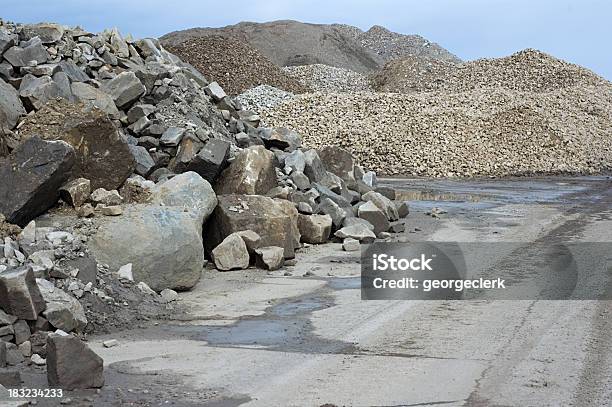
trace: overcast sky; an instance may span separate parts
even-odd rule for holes
[[[612,80],[612,0],[375,0],[371,1],[351,0],[283,0],[261,1],[256,0],[210,1],[186,0],[17,0],[0,0],[0,18],[18,22],[32,22],[49,21],[73,25],[79,24],[90,31],[96,31],[115,26],[138,37],[159,36],[171,31],[198,26],[221,26],[244,21],[264,21],[288,19],[317,23],[346,23],[366,29],[375,24],[382,25],[394,31],[409,34],[416,33],[438,43],[465,60],[504,56],[525,48],[537,48],[563,59],[583,65]]]

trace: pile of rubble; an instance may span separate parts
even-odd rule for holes
[[[321,64],[308,65],[287,67],[282,68],[288,75],[294,78],[304,85],[316,92],[344,93],[365,92],[372,90],[369,84],[367,77],[362,74],[345,69],[333,67]]]
[[[231,37],[211,35],[202,37],[189,39],[179,44],[169,46],[169,50],[199,70],[206,78],[218,82],[230,95],[236,95],[248,89],[263,84],[273,86],[289,92],[298,93],[308,91],[308,87],[304,86],[288,76],[276,65],[247,43]]]
[[[612,124],[612,98],[611,86],[581,86],[564,88],[549,92],[522,92],[493,88],[456,93],[440,92],[424,92],[407,95],[379,93],[363,94],[315,94],[301,95],[261,114],[268,125],[286,126],[303,134],[305,146],[313,147],[335,144],[345,147],[365,166],[385,174],[409,174],[429,176],[490,176],[571,173],[607,173],[612,165],[612,142],[609,135]]]
[[[445,61],[455,63],[462,62],[459,58],[437,44],[427,40],[419,35],[408,35],[396,33],[378,25],[372,26],[368,31],[364,32],[351,26],[343,25],[335,25],[349,36],[353,38],[365,48],[377,56],[379,61],[382,63],[405,57],[413,57]]]
[[[294,97],[294,94],[268,85],[260,85],[250,89],[237,96],[236,99],[246,110],[250,110],[256,112],[272,108],[281,103]]]
[[[547,92],[569,87],[582,86],[609,86],[608,82],[587,69],[558,59],[537,50],[527,49],[504,58],[492,59],[483,59],[462,63],[455,63],[434,58],[412,57],[400,58],[387,63],[381,70],[372,75],[372,84],[377,91],[407,93],[430,91],[464,92],[485,88],[498,87],[511,90],[529,92]]]
[[[24,25],[4,24],[0,26],[0,110],[4,156],[0,160],[0,304],[0,384],[19,380],[19,370],[4,371],[6,363],[19,369],[34,365],[47,368],[48,384],[68,389],[99,387],[103,385],[102,362],[81,340],[85,333],[105,332],[112,324],[125,325],[172,312],[179,291],[194,288],[209,260],[220,271],[255,267],[275,271],[302,246],[335,240],[342,243],[344,250],[359,250],[359,245],[403,231],[408,208],[404,202],[394,202],[395,190],[378,187],[375,173],[363,169],[345,148],[325,146],[315,149],[303,149],[301,135],[282,127],[262,127],[258,116],[227,95],[216,82],[209,83],[199,72],[162,48],[155,40],[124,38],[115,30],[94,34],[53,24]]]

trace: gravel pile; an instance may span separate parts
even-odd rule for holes
[[[371,27],[368,31],[364,32],[351,26],[341,25],[337,25],[347,36],[351,36],[366,49],[377,56],[378,60],[383,63],[399,58],[410,56],[415,57],[420,57],[457,63],[461,62],[460,59],[439,45],[424,38],[418,35],[408,35],[396,33],[378,25]]]
[[[314,65],[295,66],[282,68],[288,75],[314,91],[323,92],[336,92],[338,93],[372,91],[367,77],[359,73],[346,69],[329,66],[321,64],[312,64]]]
[[[269,125],[284,125],[302,133],[305,146],[339,145],[351,151],[364,166],[389,175],[456,176],[490,176],[571,173],[596,173],[609,171],[612,163],[612,85],[590,86],[568,87],[550,92],[521,92],[500,88],[478,89],[459,93],[437,92],[417,93],[408,95],[383,93],[339,94],[304,94],[261,114]]]
[[[537,50],[528,49],[504,58],[494,59],[483,59],[460,64],[428,58],[407,57],[387,63],[380,71],[372,75],[372,84],[376,90],[383,92],[395,92],[406,93],[442,90],[452,92],[458,92],[490,87],[499,87],[510,90],[534,92],[545,92],[567,87],[582,85],[600,85],[608,83],[592,72],[584,68],[558,59]]]
[[[282,70],[245,41],[223,36],[210,35],[202,37],[191,38],[177,45],[167,46],[170,50],[184,61],[188,62],[200,71],[208,80],[218,82],[228,94],[236,95],[258,85],[265,84],[296,93],[308,91],[308,89],[295,80],[286,75]]]
[[[272,108],[285,101],[294,97],[294,94],[268,85],[260,85],[244,92],[237,96],[237,99],[241,104],[244,109],[256,112],[259,112],[263,110]]]

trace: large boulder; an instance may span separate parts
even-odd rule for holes
[[[30,266],[24,266],[0,273],[0,307],[7,313],[22,319],[34,321],[37,319],[39,313],[45,310],[45,303],[36,283],[33,271]]]
[[[19,90],[19,96],[29,110],[39,110],[44,104],[50,100],[60,97],[63,93],[57,83],[49,76],[44,76],[38,77],[28,74],[22,78]]]
[[[209,139],[187,166],[187,170],[196,172],[209,182],[213,184],[220,174],[222,170],[226,167],[229,156],[230,148],[230,143],[224,140],[216,139]]]
[[[77,331],[82,331],[86,326],[88,322],[83,308],[78,300],[64,291],[58,288],[50,281],[43,279],[35,279],[43,299],[46,305],[43,315],[53,327],[60,329],[66,332]]]
[[[37,38],[32,38],[25,47],[15,46],[8,49],[2,56],[15,68],[30,66],[34,61],[36,65],[44,64],[50,57],[46,49],[42,44],[41,40]]]
[[[261,195],[265,194],[271,189],[277,185],[276,171],[277,161],[275,156],[271,151],[267,150],[262,146],[253,146],[240,152],[228,168],[224,170],[217,182],[215,188],[218,194],[238,194]]]
[[[117,270],[125,264],[132,263],[133,276],[136,281],[143,281],[158,292],[166,288],[184,290],[193,287],[199,279],[204,262],[201,233],[201,224],[193,219],[193,215],[181,207],[152,205],[134,205],[125,209],[122,216],[105,219],[90,242],[90,248],[99,263],[107,264],[113,269]]]
[[[0,161],[0,211],[6,218],[8,222],[24,226],[37,216],[43,213],[57,202],[60,195],[59,190],[70,177],[75,161],[75,152],[69,144],[61,141],[44,141],[37,137],[32,137],[24,142],[15,149],[10,156]]]
[[[289,152],[294,151],[301,147],[302,142],[300,136],[297,132],[281,127],[276,128],[265,128],[260,131],[260,136],[267,148],[277,148]]]
[[[186,209],[195,216],[200,224],[203,224],[208,218],[216,207],[218,201],[214,191],[210,183],[194,172],[187,172],[178,175],[160,184],[156,185],[152,192],[152,198],[153,202],[162,204],[166,206],[176,206]]]
[[[356,182],[354,174],[355,166],[354,158],[350,152],[338,146],[326,146],[318,150],[318,154],[326,169],[345,181],[349,187],[356,187]]]
[[[67,390],[98,388],[104,386],[103,363],[103,359],[94,352],[84,343],[78,338],[72,335],[67,335],[56,333],[52,333],[47,338],[47,342],[46,346],[47,350],[47,377],[49,386],[54,387],[58,387]]]
[[[386,215],[387,219],[391,221],[395,221],[399,219],[398,211],[393,201],[379,193],[374,191],[370,191],[362,196],[362,200],[371,202],[375,205]]]
[[[120,114],[111,96],[101,90],[82,82],[72,82],[71,87],[71,92],[78,102],[81,102],[88,109],[97,108],[108,114],[111,119],[120,119]]]
[[[22,40],[28,41],[36,37],[40,38],[41,42],[45,44],[49,44],[54,43],[60,40],[65,32],[64,28],[60,25],[51,23],[39,23],[37,24],[27,24],[22,27],[20,34]]]
[[[19,97],[17,90],[5,82],[0,77],[0,133],[4,130],[9,130],[15,127],[19,118],[27,113],[26,112]]]
[[[104,113],[97,110],[89,110],[80,104],[73,104],[60,100],[48,104],[35,114],[28,117],[25,121],[20,133],[25,138],[38,134],[48,140],[62,140],[73,146],[76,152],[76,162],[72,174],[74,178],[85,178],[90,180],[92,190],[103,188],[110,190],[118,189],[133,172],[135,167],[135,160],[126,142],[112,122]]]
[[[304,173],[309,179],[312,182],[320,182],[327,176],[327,171],[316,150],[310,149],[305,152],[304,155],[305,162]]]
[[[211,251],[211,256],[217,269],[223,271],[227,271],[237,269],[244,269],[248,268],[250,258],[248,249],[246,244],[242,237],[237,233],[233,233],[228,236],[216,247]]]
[[[297,210],[294,215],[288,213],[286,208],[274,199],[268,197],[255,195],[231,195],[218,195],[219,203],[205,227],[204,239],[206,248],[209,252],[229,235],[236,232],[251,230],[257,233],[261,238],[260,247],[271,246],[283,247],[285,258],[294,258],[295,240],[299,241],[299,234],[296,223],[297,217]]]
[[[121,73],[106,83],[104,87],[105,92],[109,94],[115,103],[116,106],[121,109],[129,105],[145,93],[145,87],[137,77],[134,72],[127,71]]]
[[[383,211],[378,208],[373,202],[369,201],[359,206],[358,211],[358,217],[367,221],[374,226],[374,233],[378,236],[382,232],[387,232],[390,227],[390,223],[387,217]]]

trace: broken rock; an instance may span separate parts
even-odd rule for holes
[[[23,226],[56,203],[59,197],[59,188],[69,179],[75,160],[75,153],[71,146],[64,142],[58,141],[51,142],[42,140],[36,136],[24,141],[6,160],[0,162],[0,211],[9,222]]]
[[[121,73],[109,81],[104,85],[104,89],[111,97],[115,103],[116,107],[120,109],[124,108],[144,94],[146,90],[144,86],[134,73],[135,72],[127,71]]]
[[[369,201],[359,206],[358,211],[358,217],[367,221],[374,226],[374,232],[377,236],[382,232],[387,232],[390,227],[390,223],[386,216],[373,202]]]
[[[28,266],[23,266],[0,273],[0,307],[6,312],[22,319],[35,321],[39,313],[45,310],[45,303],[38,287],[36,283],[32,269]]]
[[[0,131],[13,129],[17,123],[18,119],[22,116],[26,114],[26,112],[19,97],[19,93],[10,85],[5,82],[0,78]]]
[[[67,203],[75,208],[82,206],[89,198],[91,191],[91,184],[89,180],[84,178],[78,178],[64,185],[60,190],[60,195],[63,200]]]
[[[237,233],[233,233],[228,236],[218,245],[213,249],[211,253],[215,266],[218,270],[225,271],[237,269],[246,269],[249,265],[249,253],[246,245],[241,236]]]
[[[104,385],[103,364],[103,360],[88,347],[88,346],[75,336],[58,334],[49,334],[47,341],[47,374],[48,384],[53,387],[59,387],[68,390],[94,388],[99,388]]]
[[[256,258],[256,265],[261,268],[269,270],[276,270],[282,267],[284,260],[284,250],[282,247],[274,246],[268,246],[266,247],[262,247],[255,250]]]
[[[216,190],[218,194],[240,194],[261,195],[265,194],[271,189],[277,185],[277,181],[275,167],[278,165],[274,154],[262,146],[253,146],[240,152],[228,168],[224,170],[216,184]]]
[[[374,241],[376,237],[373,231],[372,231],[365,226],[360,224],[355,224],[350,226],[345,227],[335,232],[335,236],[342,239],[348,238],[352,238],[365,243],[370,243]]]
[[[301,241],[306,243],[315,244],[320,244],[326,242],[329,238],[332,228],[332,218],[329,214],[321,215],[307,215],[299,214],[298,219],[298,225],[301,236]]]
[[[52,282],[44,279],[35,279],[43,299],[46,305],[43,315],[53,327],[60,329],[66,332],[77,331],[82,331],[88,323],[83,307],[78,300],[61,289],[57,288]]]

